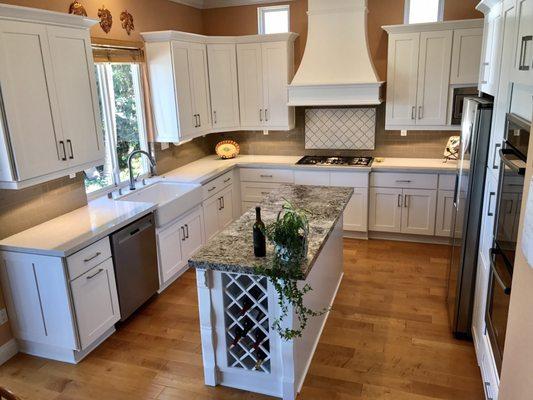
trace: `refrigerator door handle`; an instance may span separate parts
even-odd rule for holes
[[[458,186],[459,180],[459,176],[460,175],[456,174],[455,179],[454,191],[453,200],[454,207],[458,206],[457,205]]]

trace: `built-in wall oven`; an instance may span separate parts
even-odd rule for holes
[[[529,139],[530,133],[529,129],[530,123],[514,114],[507,114],[505,139],[500,150],[501,162],[498,190],[498,200],[493,247],[491,251],[491,266],[487,304],[485,317],[487,330],[498,371],[501,371],[509,305],[520,214]]]

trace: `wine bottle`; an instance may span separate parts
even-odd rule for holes
[[[260,350],[260,346],[266,337],[266,335],[260,328],[256,328],[254,331],[253,335],[254,337],[253,350],[257,352]]]
[[[234,334],[234,338],[230,346],[230,349],[236,346],[243,337],[244,336],[242,328],[241,328],[238,326],[237,326],[234,331],[235,335]]]
[[[253,235],[254,255],[257,257],[266,257],[266,240],[264,232],[265,226],[261,219],[261,208],[256,206],[256,220],[253,226]]]
[[[254,367],[255,370],[259,370],[265,361],[266,357],[266,355],[260,348],[256,355],[257,359],[256,363]]]
[[[242,315],[246,314],[249,309],[253,306],[253,303],[248,296],[243,296],[245,297],[241,302],[241,306],[240,315]]]
[[[250,318],[246,316],[247,317],[244,317],[241,323],[242,323],[243,328],[242,332],[242,336],[245,337],[250,331],[253,327],[253,323]]]

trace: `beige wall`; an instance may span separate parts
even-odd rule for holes
[[[514,267],[510,304],[500,385],[499,400],[528,400],[532,398],[533,386],[533,297],[533,265],[529,267],[521,249],[521,239],[526,211],[525,205],[528,200],[527,193],[533,178],[533,140],[529,140],[529,158],[525,177],[526,191],[522,201],[521,218],[519,228],[519,235]]]

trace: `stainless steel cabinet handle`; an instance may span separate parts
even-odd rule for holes
[[[66,139],[68,140],[66,141],[69,147],[70,153],[69,159],[73,159],[74,158],[73,151],[72,141],[70,139]]]
[[[186,239],[185,229],[184,226],[181,226],[180,228],[182,231],[182,241],[185,241]]]
[[[422,119],[423,117],[423,106],[419,106],[418,109],[418,119]]]
[[[223,210],[225,207],[225,201],[224,197],[221,197],[222,207]]]
[[[186,233],[185,234],[185,238],[188,239],[189,237],[189,233],[188,224],[185,224],[185,229]]]
[[[101,255],[101,252],[98,252],[92,256],[88,258],[83,260],[86,263],[93,260],[94,259]]]
[[[527,51],[528,43],[533,40],[533,36],[531,35],[526,35],[528,36],[523,36],[521,40],[521,47],[519,70],[523,71],[527,71],[531,68],[530,67],[527,63],[526,57],[527,55]]]
[[[198,119],[199,123],[198,121],[198,127],[201,127],[201,114],[198,114]]]
[[[489,194],[488,205],[488,209],[487,216],[491,216],[490,217],[494,216],[494,214],[491,210],[492,206],[492,201],[493,197],[497,194],[494,192],[490,192]]]
[[[222,182],[226,183],[230,181],[232,179],[229,177],[227,178]]]
[[[261,174],[260,177],[263,178],[271,178],[274,176],[272,175]]]
[[[265,109],[264,114],[265,112],[265,121],[268,121],[269,120],[268,115],[268,109]]]
[[[193,114],[194,120],[194,127],[197,128],[198,126],[197,118],[197,114]]]
[[[103,270],[101,267],[97,272],[92,275],[86,277],[87,280],[89,280],[95,277],[102,272],[103,272]]]
[[[262,191],[261,194],[263,195],[267,195],[271,192]]]
[[[398,207],[402,207],[402,194],[398,194],[397,205]]]
[[[490,396],[488,391],[490,386],[490,382],[484,382],[485,390],[485,392],[487,396],[487,400],[492,400],[494,399]]]
[[[264,110],[260,109],[259,112],[260,122],[263,122],[262,111]]]
[[[217,124],[217,114],[216,109],[214,112],[213,110],[214,124]]]
[[[396,180],[397,183],[411,183],[411,180]]]
[[[414,106],[412,106],[411,113],[411,119],[414,120],[416,119],[416,107]]]
[[[218,211],[219,209],[219,211],[222,210],[222,197],[219,197],[218,199],[219,205]]]
[[[498,153],[498,149],[501,148],[502,144],[501,143],[497,143],[496,145],[495,143],[495,148],[493,156],[493,163],[492,168],[494,169],[498,169],[499,167],[500,166],[496,164],[496,158]]]
[[[216,186],[211,187],[209,190],[208,188],[208,192],[210,192],[216,189]]]
[[[408,208],[408,195],[404,195],[404,207],[407,208]]]
[[[62,148],[63,152],[63,156],[61,158],[62,161],[66,161],[67,159],[67,157],[65,145],[64,141],[59,141],[60,144]]]

